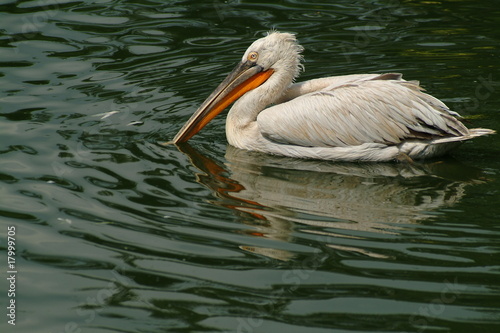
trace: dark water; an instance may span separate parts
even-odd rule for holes
[[[451,157],[410,166],[390,164],[372,165],[293,160],[240,151],[227,146],[223,130],[224,117],[218,118],[181,150],[155,144],[169,139],[232,67],[250,42],[272,28],[296,33],[305,50],[305,79],[328,75],[374,72],[403,72],[407,79],[420,80],[427,90],[469,119],[468,126],[500,129],[500,8],[497,1],[278,1],[271,5],[235,1],[0,1],[0,113],[1,319],[1,332],[399,332],[500,332],[500,135],[479,138],[460,147]],[[8,296],[7,237],[8,227],[15,226],[15,297]],[[10,326],[7,306],[12,298],[16,303],[16,326]]]

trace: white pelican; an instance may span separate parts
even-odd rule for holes
[[[218,114],[235,101],[227,116],[226,133],[228,143],[238,148],[291,157],[347,161],[389,161],[397,159],[423,159],[442,155],[462,141],[496,132],[489,129],[467,129],[456,117],[458,113],[451,111],[442,101],[422,92],[418,82],[403,80],[401,74],[390,73],[382,74],[363,74],[321,78],[293,84],[301,69],[301,47],[293,34],[274,31],[252,43],[243,56],[242,60],[219,86],[203,103],[176,135],[172,143],[186,142]]]

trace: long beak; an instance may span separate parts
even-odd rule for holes
[[[264,71],[262,67],[248,61],[239,63],[233,70],[223,81],[211,95],[207,98],[176,135],[171,143],[181,143],[187,141],[197,133],[215,117],[233,102],[247,92],[258,87],[262,84],[275,72],[271,69]]]

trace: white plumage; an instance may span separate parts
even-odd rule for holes
[[[254,42],[244,54],[242,61],[217,89],[202,105],[175,137],[173,143],[185,142],[235,99],[236,101],[228,114],[226,124],[226,135],[230,144],[238,148],[293,157],[323,159],[339,161],[388,161],[400,158],[422,159],[442,155],[462,141],[478,136],[496,133],[488,129],[467,129],[456,117],[457,113],[449,110],[444,103],[422,91],[417,81],[404,81],[399,73],[350,75],[323,78],[292,84],[300,72],[302,47],[297,43],[294,35],[287,33],[271,32],[265,37]]]

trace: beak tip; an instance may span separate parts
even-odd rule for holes
[[[172,140],[173,141],[162,142],[158,142],[159,145],[166,146],[171,145],[175,145],[176,143]]]

